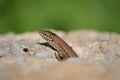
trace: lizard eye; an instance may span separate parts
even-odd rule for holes
[[[45,33],[44,35],[46,36],[48,34]]]

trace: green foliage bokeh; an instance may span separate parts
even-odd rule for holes
[[[13,31],[14,32],[18,33],[28,31],[33,31],[43,29],[58,29],[68,31],[68,30],[81,29],[94,29],[106,31],[120,32],[120,3],[119,5],[120,1],[118,0],[0,0],[0,33],[4,33]]]

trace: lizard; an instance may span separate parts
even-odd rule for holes
[[[40,30],[39,32],[40,36],[48,42],[48,44],[52,46],[58,53],[59,54],[55,54],[56,59],[59,61],[61,61],[71,57],[78,57],[78,56],[68,44],[61,38],[56,34],[48,30]]]

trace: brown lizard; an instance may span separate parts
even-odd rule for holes
[[[39,33],[52,47],[56,49],[55,50],[58,52],[58,56],[56,53],[55,56],[57,59],[57,60],[61,61],[60,60],[68,59],[66,58],[73,57],[78,57],[78,56],[67,43],[56,34],[50,31],[46,30],[40,30]]]

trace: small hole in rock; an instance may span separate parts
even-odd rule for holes
[[[28,52],[28,48],[23,48],[24,53],[25,52]]]

